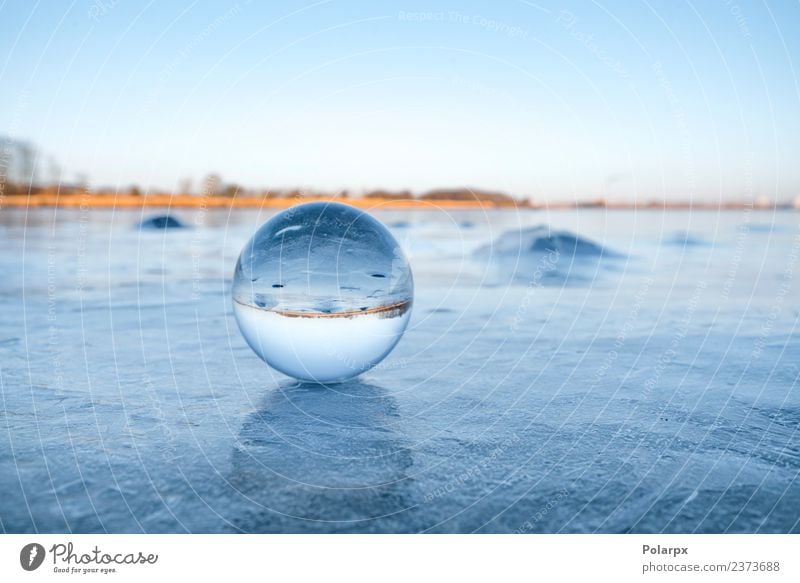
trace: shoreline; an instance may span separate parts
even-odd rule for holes
[[[149,195],[145,196],[90,194],[53,195],[41,194],[28,196],[20,195],[11,195],[0,198],[0,207],[24,208],[29,207],[52,207],[77,208],[89,206],[96,208],[262,208],[282,210],[305,202],[337,202],[363,209],[372,209],[380,207],[396,209],[414,209],[445,208],[458,209],[505,208],[514,209],[535,208],[520,204],[499,204],[492,201],[464,200],[441,200],[362,198],[350,198],[322,196],[275,198],[175,195]]]
[[[376,198],[350,198],[323,196],[272,198],[178,195],[153,195],[139,196],[126,194],[116,195],[83,193],[61,195],[45,194],[0,196],[0,208],[36,208],[40,207],[109,209],[124,208],[142,209],[147,208],[175,208],[272,209],[281,210],[306,202],[337,202],[368,210],[436,210],[440,209],[459,210],[563,210],[584,209],[607,210],[653,210],[660,211],[681,210],[714,211],[737,210],[770,211],[796,211],[800,209],[789,205],[763,206],[742,202],[720,204],[702,203],[672,203],[668,205],[655,202],[637,204],[607,203],[582,203],[560,202],[541,204],[525,202],[499,202],[488,200],[463,200],[445,199],[439,200]]]

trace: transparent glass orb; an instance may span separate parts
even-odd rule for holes
[[[351,378],[372,368],[385,358],[400,339],[409,321],[413,296],[413,279],[409,264],[396,240],[380,222],[354,207],[332,202],[314,202],[296,206],[281,212],[261,226],[242,251],[236,266],[232,290],[235,317],[244,338],[257,355],[272,367],[285,374],[303,380],[330,382]]]

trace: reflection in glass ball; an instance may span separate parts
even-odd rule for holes
[[[323,382],[344,380],[365,372],[383,360],[399,341],[409,321],[413,296],[413,279],[409,265],[398,243],[380,222],[356,208],[339,203],[315,202],[295,206],[280,213],[262,225],[242,251],[236,266],[233,284],[234,314],[244,338],[257,355],[280,372],[299,379]]]

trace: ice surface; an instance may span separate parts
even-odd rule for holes
[[[360,378],[326,388],[299,383],[272,371],[249,348],[236,327],[231,304],[231,278],[239,252],[269,212],[200,210],[184,214],[192,228],[142,233],[133,228],[142,217],[136,211],[1,210],[0,231],[5,248],[0,267],[0,531],[21,532],[800,532],[800,406],[798,354],[800,215],[790,212],[634,212],[594,210],[535,212],[380,212],[384,224],[408,223],[393,230],[415,268],[415,306],[404,339],[384,361]],[[486,286],[497,267],[472,255],[504,234],[543,224],[617,251],[621,258],[577,266],[581,276],[565,286],[520,279],[505,285]],[[663,239],[680,230],[702,237],[709,245],[690,249],[663,245]],[[772,224],[768,233],[749,230],[750,224]]]

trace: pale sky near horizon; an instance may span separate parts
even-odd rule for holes
[[[170,189],[187,176],[197,182],[210,171],[249,187],[304,187],[323,190],[384,188],[420,191],[437,187],[471,186],[554,200],[612,199],[727,200],[762,195],[782,202],[800,194],[800,2],[533,2],[509,0],[494,2],[241,2],[231,4],[113,0],[61,2],[0,1],[0,134],[31,141],[63,166],[67,179],[84,172],[93,185],[124,188],[133,183]]]

